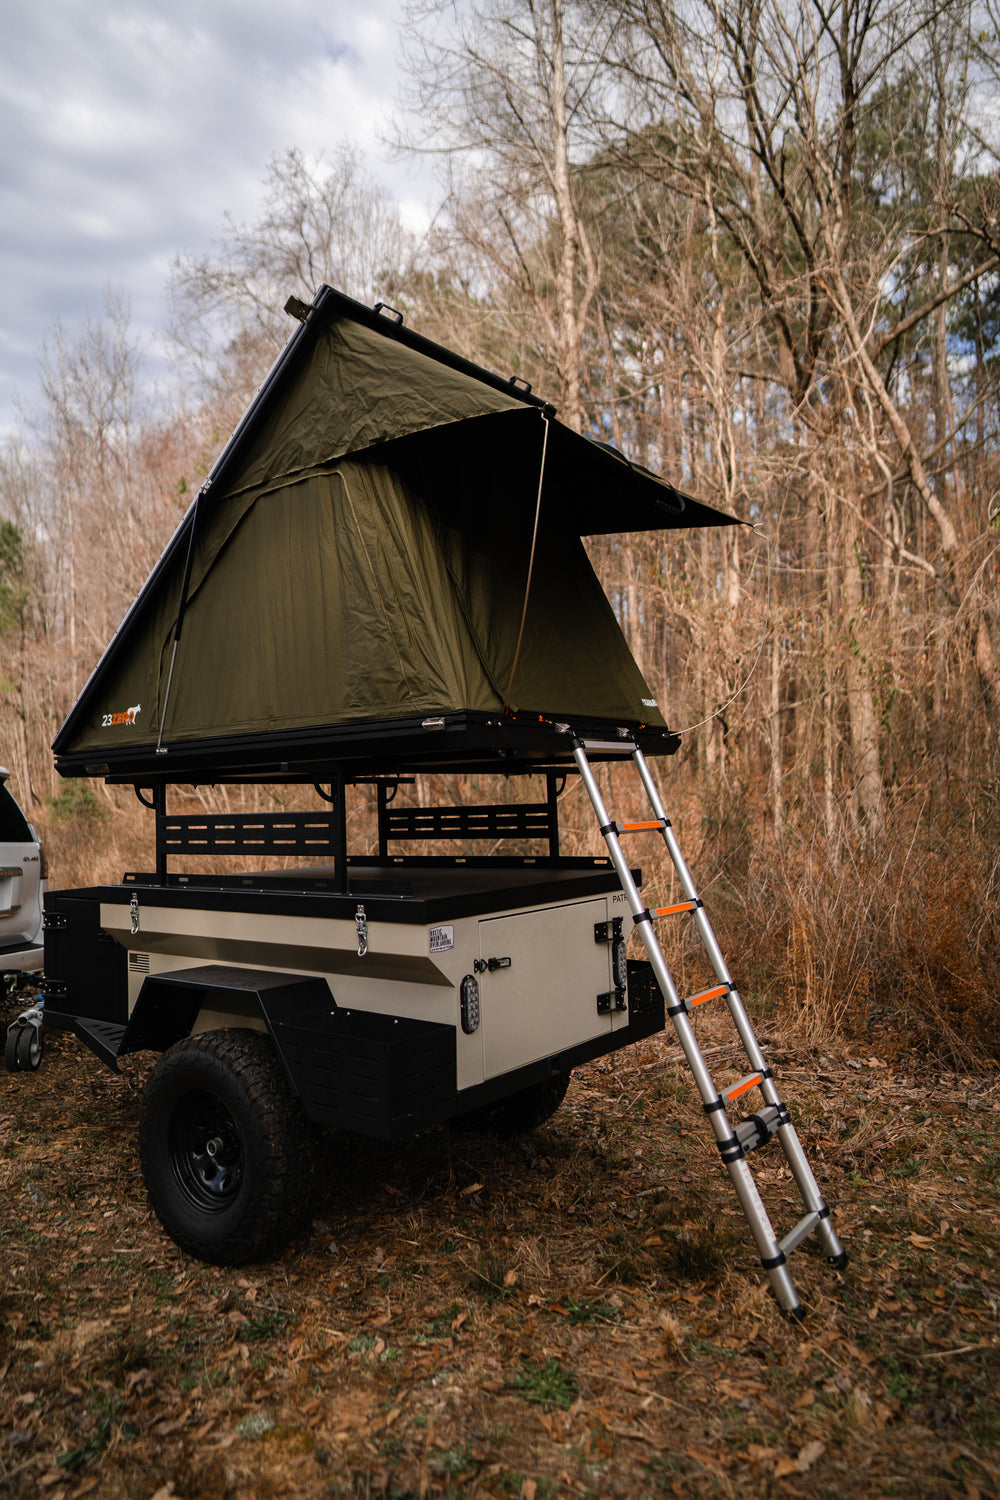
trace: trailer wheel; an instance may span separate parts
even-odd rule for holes
[[[5,1063],[8,1071],[35,1071],[40,1066],[43,1050],[43,1043],[40,1029],[34,1025],[15,1022],[7,1029],[5,1045]]]
[[[25,1024],[20,1027],[17,1033],[16,1050],[18,1068],[23,1071],[36,1071],[41,1063],[43,1052],[43,1042],[40,1028],[30,1024]]]
[[[5,1064],[8,1071],[15,1072],[20,1070],[20,1063],[18,1059],[18,1043],[21,1029],[14,1024],[7,1029],[5,1044]]]
[[[150,1076],[141,1106],[139,1139],[142,1168],[151,1204],[168,1234],[188,1253],[215,1264],[240,1265],[262,1258],[288,1240],[307,1222],[310,1211],[313,1131],[292,1094],[269,1037],[246,1029],[202,1033],[178,1042],[163,1055]]]
[[[457,1118],[455,1123],[458,1127],[485,1130],[504,1137],[509,1137],[529,1131],[544,1123],[558,1110],[566,1094],[571,1074],[559,1072],[540,1082],[487,1106]]]

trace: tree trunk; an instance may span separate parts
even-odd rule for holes
[[[780,644],[776,627],[771,646],[770,684],[771,792],[773,831],[776,838],[780,838],[784,825],[784,815],[782,759],[781,704]]]
[[[872,691],[868,657],[870,634],[865,618],[864,590],[860,554],[860,532],[852,510],[845,512],[843,602],[846,625],[845,686],[852,744],[853,782],[850,806],[855,820],[871,835],[880,836],[884,825],[884,790],[878,730],[879,723]]]
[[[583,420],[581,393],[581,311],[577,306],[577,267],[580,245],[580,226],[572,194],[569,150],[562,0],[551,0],[550,8],[552,55],[551,105],[553,128],[553,184],[561,234],[556,276],[556,290],[560,336],[559,358],[563,389],[563,420],[576,431],[582,430]]]

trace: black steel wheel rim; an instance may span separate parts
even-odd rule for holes
[[[208,1091],[186,1093],[175,1105],[170,1125],[168,1147],[170,1164],[177,1183],[190,1203],[204,1213],[222,1212],[234,1202],[240,1190],[244,1172],[244,1156],[242,1138],[232,1115],[220,1097]]]

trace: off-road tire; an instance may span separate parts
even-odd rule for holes
[[[506,1138],[527,1132],[541,1125],[554,1115],[564,1100],[570,1081],[571,1073],[553,1073],[549,1078],[498,1101],[457,1118],[454,1122],[459,1129],[474,1129],[486,1131]]]
[[[237,1266],[267,1257],[304,1227],[310,1215],[314,1133],[288,1083],[269,1036],[259,1032],[235,1029],[207,1032],[179,1041],[165,1052],[149,1078],[140,1110],[139,1143],[143,1174],[152,1207],[171,1238],[192,1256],[215,1264]]]

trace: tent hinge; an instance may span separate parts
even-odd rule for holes
[[[284,312],[302,323],[308,322],[314,310],[312,306],[294,295],[289,297],[284,305]]]

